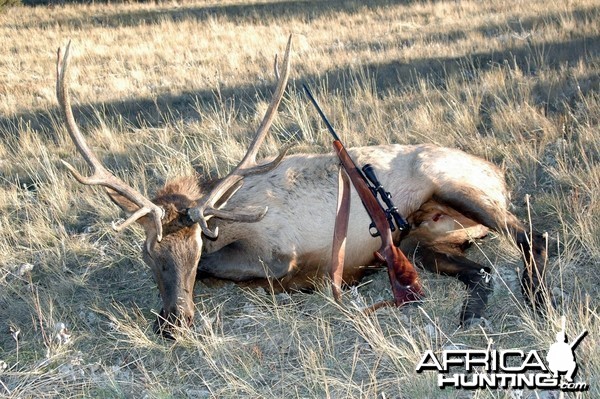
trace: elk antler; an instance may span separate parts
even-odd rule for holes
[[[64,50],[59,47],[57,61],[57,98],[65,120],[68,132],[78,151],[92,169],[92,175],[88,177],[83,176],[70,164],[62,159],[62,161],[77,181],[86,185],[101,185],[119,194],[139,206],[138,210],[128,217],[125,221],[118,225],[113,222],[112,227],[116,231],[122,230],[145,215],[152,214],[156,230],[156,241],[162,241],[162,220],[165,210],[152,202],[143,195],[106,169],[91,150],[87,144],[74,119],[70,101],[70,97],[67,85],[69,58],[70,41]]]
[[[255,222],[263,218],[267,211],[267,207],[251,207],[238,211],[226,211],[215,208],[216,203],[230,197],[241,187],[243,178],[249,175],[266,173],[276,167],[286,154],[288,147],[284,147],[273,161],[258,165],[256,161],[257,152],[265,137],[274,119],[285,89],[289,75],[291,40],[291,35],[286,48],[283,63],[283,70],[280,75],[276,64],[275,71],[278,82],[269,106],[252,142],[249,147],[247,152],[241,161],[232,172],[219,182],[206,197],[196,203],[196,207],[188,209],[188,217],[193,221],[199,223],[204,234],[211,238],[216,238],[218,234],[218,228],[213,231],[208,228],[208,221],[212,216],[226,219],[247,222]]]

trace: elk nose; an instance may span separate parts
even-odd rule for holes
[[[193,313],[189,314],[178,307],[168,312],[162,309],[158,315],[154,324],[153,329],[156,334],[159,334],[168,339],[175,339],[175,333],[178,327],[191,327],[193,320]]]

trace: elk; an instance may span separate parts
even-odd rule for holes
[[[83,184],[103,186],[111,200],[130,216],[122,223],[114,227],[117,232],[136,222],[144,229],[146,237],[141,256],[152,270],[161,296],[162,307],[155,323],[155,331],[171,339],[173,325],[191,325],[194,315],[193,291],[198,278],[206,276],[251,285],[269,285],[282,290],[310,289],[326,275],[331,253],[339,162],[335,154],[296,154],[287,156],[284,148],[276,158],[257,164],[256,156],[274,118],[289,77],[291,37],[288,42],[276,88],[263,120],[241,162],[231,173],[221,180],[200,182],[194,177],[182,177],[168,183],[150,200],[107,170],[89,148],[74,119],[67,84],[70,45],[58,51],[57,70],[57,97],[68,132],[78,151],[93,171],[90,177],[83,176],[71,165],[63,161],[76,180]],[[400,245],[405,252],[416,253],[425,269],[457,278],[466,285],[468,295],[460,315],[461,323],[466,325],[482,316],[491,287],[488,276],[492,269],[469,260],[463,253],[473,239],[485,236],[489,229],[513,236],[522,253],[525,266],[522,276],[522,287],[526,298],[533,303],[541,303],[543,297],[540,283],[546,261],[544,241],[540,234],[530,235],[516,217],[508,211],[507,190],[502,172],[491,163],[458,150],[425,144],[421,145],[386,145],[355,148],[348,150],[357,164],[372,163],[383,185],[390,191],[401,214],[405,217],[413,228]],[[368,233],[369,218],[352,189],[351,221],[347,237],[346,261],[343,279],[348,285],[357,282],[375,261],[373,254],[380,243]],[[209,192],[202,191],[202,186],[214,186]]]

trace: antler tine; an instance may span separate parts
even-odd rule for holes
[[[66,124],[67,130],[78,151],[92,169],[92,175],[88,177],[83,176],[70,164],[62,159],[63,163],[78,182],[87,185],[100,185],[110,189],[122,195],[141,208],[119,225],[113,223],[113,227],[116,231],[120,231],[145,215],[152,213],[156,230],[157,242],[162,240],[162,224],[161,220],[165,211],[106,169],[91,150],[74,119],[67,84],[70,49],[70,40],[65,49],[59,48],[57,58],[57,98]]]
[[[274,74],[277,80],[281,79],[280,78],[280,75],[278,59],[278,54],[275,55],[275,56],[273,68],[274,68]]]
[[[256,165],[256,156],[261,145],[266,137],[266,135],[276,115],[278,107],[282,99],[286,87],[290,72],[290,59],[291,43],[292,35],[289,36],[283,61],[283,74],[276,74],[278,81],[276,88],[273,94],[272,99],[253,140],[246,154],[236,169],[240,169]],[[279,68],[275,68],[276,72]]]
[[[213,207],[225,196],[231,197],[238,188],[232,190],[236,185],[241,186],[240,182],[248,175],[265,173],[275,168],[281,161],[290,147],[284,147],[273,161],[257,166],[256,157],[259,149],[266,137],[267,133],[273,122],[286,87],[290,72],[291,34],[288,40],[284,57],[282,74],[279,71],[276,59],[274,69],[278,82],[267,110],[259,127],[244,157],[232,172],[227,176],[204,198],[195,207],[188,210],[188,215],[191,220],[199,223],[205,235],[212,238],[217,238],[218,230],[212,231],[208,228],[207,222],[212,216],[247,222],[255,222],[263,218],[266,213],[267,208],[253,209],[248,209],[241,211],[219,211]]]

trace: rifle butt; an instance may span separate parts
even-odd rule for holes
[[[380,258],[382,254],[388,266],[388,273],[396,305],[399,306],[406,302],[417,301],[424,296],[422,287],[418,277],[418,274],[414,267],[408,259],[395,245],[380,248]]]

